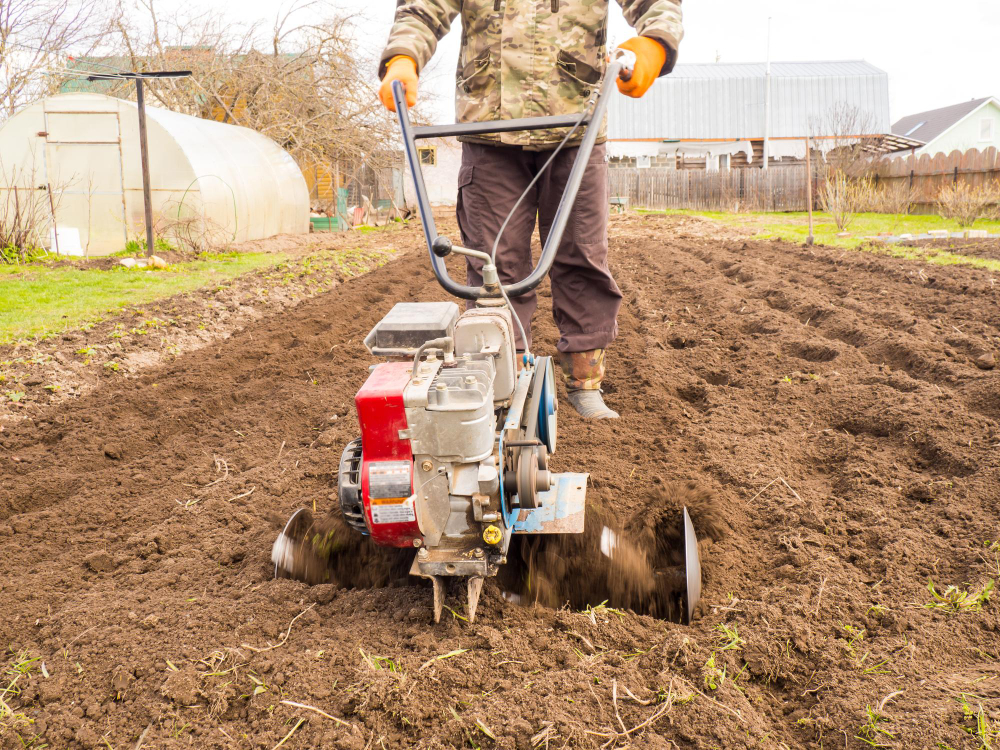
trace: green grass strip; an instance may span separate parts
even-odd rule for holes
[[[0,265],[0,345],[29,337],[44,338],[97,320],[110,311],[146,303],[203,287],[221,283],[249,271],[278,264],[286,259],[283,254],[268,253],[224,254],[203,254],[196,260],[174,264],[163,270],[113,268],[108,270],[57,266],[45,263],[18,265]]]
[[[814,244],[876,253],[938,265],[966,265],[1000,272],[1000,261],[952,252],[944,249],[910,247],[897,244],[887,245],[873,244],[871,238],[886,234],[925,234],[932,230],[961,231],[955,223],[933,215],[896,216],[881,214],[858,214],[849,229],[850,237],[837,237],[838,231],[829,214],[817,211],[814,215]],[[731,213],[678,210],[659,211],[639,209],[638,213],[693,216],[707,219],[749,231],[754,239],[764,240],[775,239],[797,243],[805,243],[808,235],[808,214],[804,212],[780,213]],[[1000,221],[979,220],[974,229],[984,229],[993,234],[1000,234]]]

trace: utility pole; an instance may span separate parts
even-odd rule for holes
[[[772,20],[769,16],[768,22],[765,88],[765,100],[763,152],[763,170],[769,169],[770,149],[771,111],[771,32]]]
[[[806,148],[807,186],[808,218],[809,225],[808,230],[807,244],[811,247],[814,243],[813,218],[813,206],[812,183],[813,182],[811,164],[811,144],[808,135],[805,140]]]
[[[187,77],[191,75],[191,71],[159,71],[155,72],[125,72],[110,74],[96,74],[88,76],[87,81],[104,80],[134,80],[136,87],[139,134],[144,206],[144,213],[146,237],[146,256],[150,255],[154,249],[154,240],[149,169],[148,149],[144,89],[143,80],[148,79],[158,79]]]

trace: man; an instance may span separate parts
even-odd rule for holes
[[[456,16],[461,16],[463,35],[457,74],[456,119],[469,122],[581,113],[599,83],[606,65],[607,0],[398,0],[395,21],[380,63],[380,100],[394,112],[391,83],[397,79],[405,85],[408,107],[416,103],[418,77]],[[615,338],[622,295],[607,267],[608,197],[604,123],[551,271],[553,315],[561,335],[557,346],[571,404],[585,418],[618,418],[618,414],[605,405],[600,390],[605,371],[605,349]],[[464,246],[490,252],[505,217],[565,135],[566,129],[465,137],[458,186],[457,217]],[[630,80],[616,82],[622,94],[640,98],[658,77],[672,71],[682,36],[681,0],[619,0],[626,19],[640,34],[620,46],[635,53],[637,60]],[[497,248],[497,267],[503,284],[526,278],[531,269],[530,242],[537,214],[543,244],[583,136],[580,131],[557,156],[513,215]],[[516,339],[518,350],[530,349],[530,320],[538,302],[534,292],[511,300],[529,340]],[[481,285],[481,261],[468,259],[468,284]]]

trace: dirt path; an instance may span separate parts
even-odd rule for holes
[[[627,298],[610,364],[609,403],[624,415],[617,423],[583,424],[562,408],[557,468],[592,472],[591,503],[640,525],[670,482],[696,480],[722,503],[721,540],[705,544],[705,612],[692,628],[596,606],[587,612],[516,608],[488,585],[475,627],[455,618],[430,626],[428,590],[402,582],[380,590],[348,590],[269,580],[272,521],[303,505],[329,506],[340,449],[357,431],[352,401],[370,362],[360,340],[396,300],[441,298],[422,253],[413,253],[129,379],[109,379],[92,392],[0,433],[0,635],[14,659],[38,657],[5,700],[35,723],[19,732],[51,747],[248,748],[287,748],[555,748],[870,747],[862,738],[891,747],[977,747],[960,700],[995,727],[1000,720],[1000,619],[992,602],[978,612],[929,608],[928,579],[974,592],[1000,573],[996,547],[1000,500],[1000,380],[979,358],[1000,346],[1000,294],[987,273],[964,267],[938,267],[838,250],[707,237],[687,219],[648,216],[619,219],[613,226],[612,267]],[[537,321],[540,353],[552,347],[556,338],[544,289]],[[12,729],[0,730],[0,747],[21,747]]]

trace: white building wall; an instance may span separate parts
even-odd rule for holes
[[[762,139],[765,134],[766,67],[763,63],[745,64],[681,64],[668,76],[659,79],[641,100],[615,96],[609,103],[609,140],[717,139],[736,140]],[[772,111],[770,138],[798,138],[842,133],[824,133],[837,110],[845,107],[860,112],[870,133],[889,133],[888,75],[864,61],[838,62],[772,63],[771,94]]]
[[[459,169],[461,165],[462,144],[453,138],[438,138],[417,141],[417,148],[434,147],[436,151],[436,166],[423,165],[421,169],[428,195],[432,205],[439,206],[454,206],[457,201]],[[416,195],[410,165],[406,163],[404,178],[404,195],[407,206],[416,207]]]

